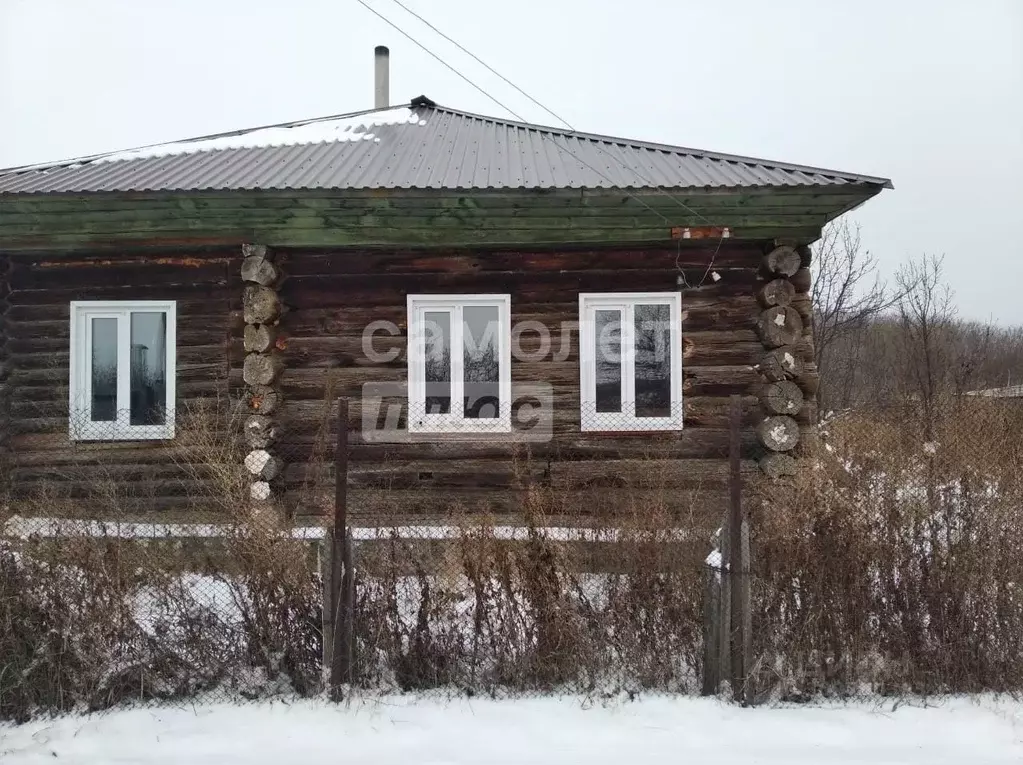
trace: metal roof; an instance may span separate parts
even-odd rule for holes
[[[865,184],[891,188],[887,179],[752,158],[577,132],[477,115],[436,105],[423,96],[404,106],[259,128],[40,165],[0,170],[0,194],[197,191],[201,190],[398,189],[709,189],[799,187],[830,187]]]

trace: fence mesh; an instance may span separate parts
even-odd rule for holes
[[[208,697],[237,700],[284,693],[313,695],[329,686],[337,613],[348,619],[350,662],[343,676],[345,694],[403,690],[436,695],[642,692],[717,693],[739,684],[743,698],[759,703],[833,697],[880,698],[1023,689],[1023,464],[1023,405],[966,398],[946,403],[939,416],[926,418],[918,407],[833,417],[801,444],[801,469],[794,479],[762,481],[743,472],[743,504],[749,535],[749,569],[731,564],[726,460],[672,460],[682,442],[671,433],[585,445],[465,438],[391,447],[352,436],[347,447],[347,511],[353,579],[351,601],[330,600],[339,554],[327,517],[335,497],[335,434],[326,427],[317,444],[268,448],[286,468],[267,483],[299,501],[253,500],[254,475],[243,459],[253,448],[217,413],[178,413],[174,442],[131,443],[83,441],[46,458],[8,453],[0,548],[0,718],[22,719],[40,711],[106,708],[119,702]],[[733,670],[736,619],[722,621],[742,580],[748,585],[749,646],[738,676]]]

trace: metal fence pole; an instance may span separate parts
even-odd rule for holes
[[[734,394],[731,398],[729,425],[729,510],[727,528],[729,554],[727,576],[731,584],[729,589],[730,613],[731,684],[734,701],[746,703],[749,697],[749,689],[751,613],[749,571],[749,548],[748,537],[744,538],[744,531],[748,532],[742,508],[741,446],[742,402],[741,396]]]
[[[331,532],[330,557],[330,608],[333,616],[331,628],[330,675],[330,691],[333,698],[340,699],[340,687],[351,680],[351,610],[352,583],[344,581],[351,578],[351,558],[350,541],[347,529],[348,428],[349,403],[347,399],[338,399],[338,428],[335,455],[335,493],[333,526]]]

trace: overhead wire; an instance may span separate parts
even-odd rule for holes
[[[573,125],[488,64],[467,48],[399,0],[390,0],[395,4],[464,53],[537,106],[567,127],[570,134],[579,133]],[[521,122],[528,123],[525,119],[472,80],[395,23],[371,7],[363,0],[357,0],[365,7],[477,90]],[[634,166],[629,166],[595,141],[594,148],[634,173],[650,188],[669,199],[690,214],[712,226],[712,221],[661,187],[657,186]],[[608,175],[579,156],[568,147],[557,141],[554,134],[541,130],[538,134],[551,140],[556,146],[599,177],[611,184],[615,183]],[[626,195],[660,218],[672,228],[685,229],[626,188],[622,188]],[[722,231],[707,268],[698,286],[702,285],[710,273],[725,236]],[[684,273],[678,265],[678,256],[676,265],[686,285]],[[681,241],[679,241],[679,257],[681,253]]]

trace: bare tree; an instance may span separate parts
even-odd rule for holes
[[[907,263],[897,273],[896,280],[902,293],[897,306],[900,323],[900,351],[906,399],[920,402],[924,419],[925,437],[931,439],[942,398],[953,391],[959,361],[968,363],[966,359],[957,358],[955,336],[958,325],[952,290],[943,280],[943,258],[925,255],[920,260]]]
[[[843,219],[826,227],[814,249],[812,260],[813,279],[811,292],[814,308],[813,335],[815,359],[821,380],[819,398],[821,412],[850,405],[856,370],[855,360],[849,357],[849,350],[855,354],[856,343],[842,343],[845,347],[840,360],[834,346],[838,340],[865,327],[871,319],[892,308],[898,301],[908,285],[899,284],[900,289],[892,293],[878,274],[877,262],[873,255],[862,247],[859,226]]]

